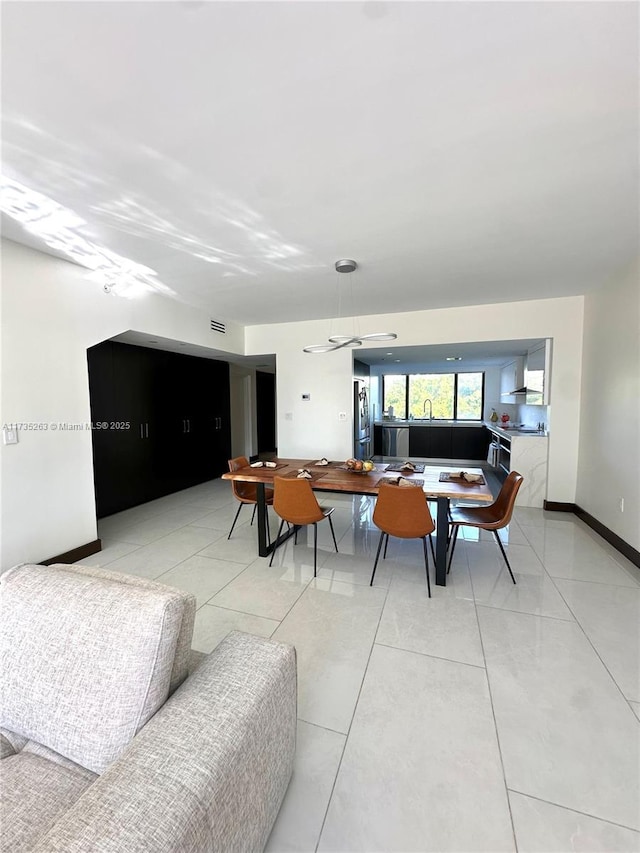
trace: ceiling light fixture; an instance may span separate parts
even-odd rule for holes
[[[310,345],[303,348],[303,352],[312,353],[325,353],[334,351],[343,348],[354,348],[360,346],[366,341],[388,341],[397,339],[397,334],[385,332],[362,335],[354,333],[353,335],[338,335],[330,336],[327,344]],[[337,273],[351,273],[356,270],[357,265],[356,261],[349,259],[342,259],[335,262],[335,268]],[[340,291],[338,291],[338,319],[340,319]],[[353,297],[351,288],[351,306],[353,311]]]
[[[458,361],[462,360],[462,357],[446,357],[445,360],[448,361]]]

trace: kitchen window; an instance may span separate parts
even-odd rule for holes
[[[431,412],[434,419],[482,421],[484,402],[484,372],[466,372],[464,373],[399,374],[383,376],[383,410],[388,413],[391,406],[394,418],[405,419],[429,418]]]

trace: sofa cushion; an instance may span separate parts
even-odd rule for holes
[[[160,590],[168,594],[172,589],[174,594],[183,604],[183,612],[172,670],[170,688],[170,694],[183,682],[190,672],[191,654],[191,648],[196,608],[196,599],[193,594],[169,587],[148,579],[111,571],[95,566],[72,564],[52,564],[49,568],[89,575],[147,589]]]
[[[0,708],[0,726],[49,748],[96,773],[101,773],[118,757],[136,733],[167,699],[183,609],[173,590],[149,589],[93,576],[29,565],[10,570],[0,577],[0,666],[4,679]]]
[[[0,787],[2,794],[0,801],[0,825],[2,829],[2,849],[16,853],[31,850],[41,836],[47,832],[92,783],[92,775],[84,771],[76,771],[30,752],[24,751],[0,760]]]

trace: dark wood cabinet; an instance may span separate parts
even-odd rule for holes
[[[430,457],[430,438],[431,428],[427,427],[411,427],[409,430],[409,453],[410,457],[419,457],[426,458]]]
[[[415,426],[409,428],[409,453],[411,457],[447,459],[464,459],[475,460],[486,459],[489,442],[489,434],[485,427],[443,426]]]
[[[170,474],[175,491],[215,477],[229,469],[227,463],[230,456],[230,396],[228,363],[168,353],[163,412],[163,433],[171,443]]]
[[[97,514],[101,517],[213,478],[227,470],[227,461],[230,456],[230,410],[229,367],[227,363],[107,341],[88,350],[89,378],[93,435],[94,472]]]
[[[456,428],[448,427],[434,427],[429,431],[431,432],[430,441],[430,457],[437,458],[447,459],[451,458],[452,433],[456,432]]]
[[[451,456],[453,459],[486,460],[490,441],[490,434],[486,427],[457,427],[452,430],[452,443]]]
[[[410,427],[409,438],[409,455],[413,457],[449,459],[451,454],[451,441],[452,427],[442,426],[432,427],[426,426]]]

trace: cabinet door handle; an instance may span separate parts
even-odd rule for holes
[[[183,424],[183,434],[186,433],[186,421],[184,418],[182,422]]]
[[[187,419],[187,432],[189,433],[191,432],[190,423],[190,419]]]
[[[145,425],[145,436],[148,440],[149,436],[149,426],[148,421]]]
[[[140,425],[140,437],[141,439],[144,438],[144,430],[142,422]]]

